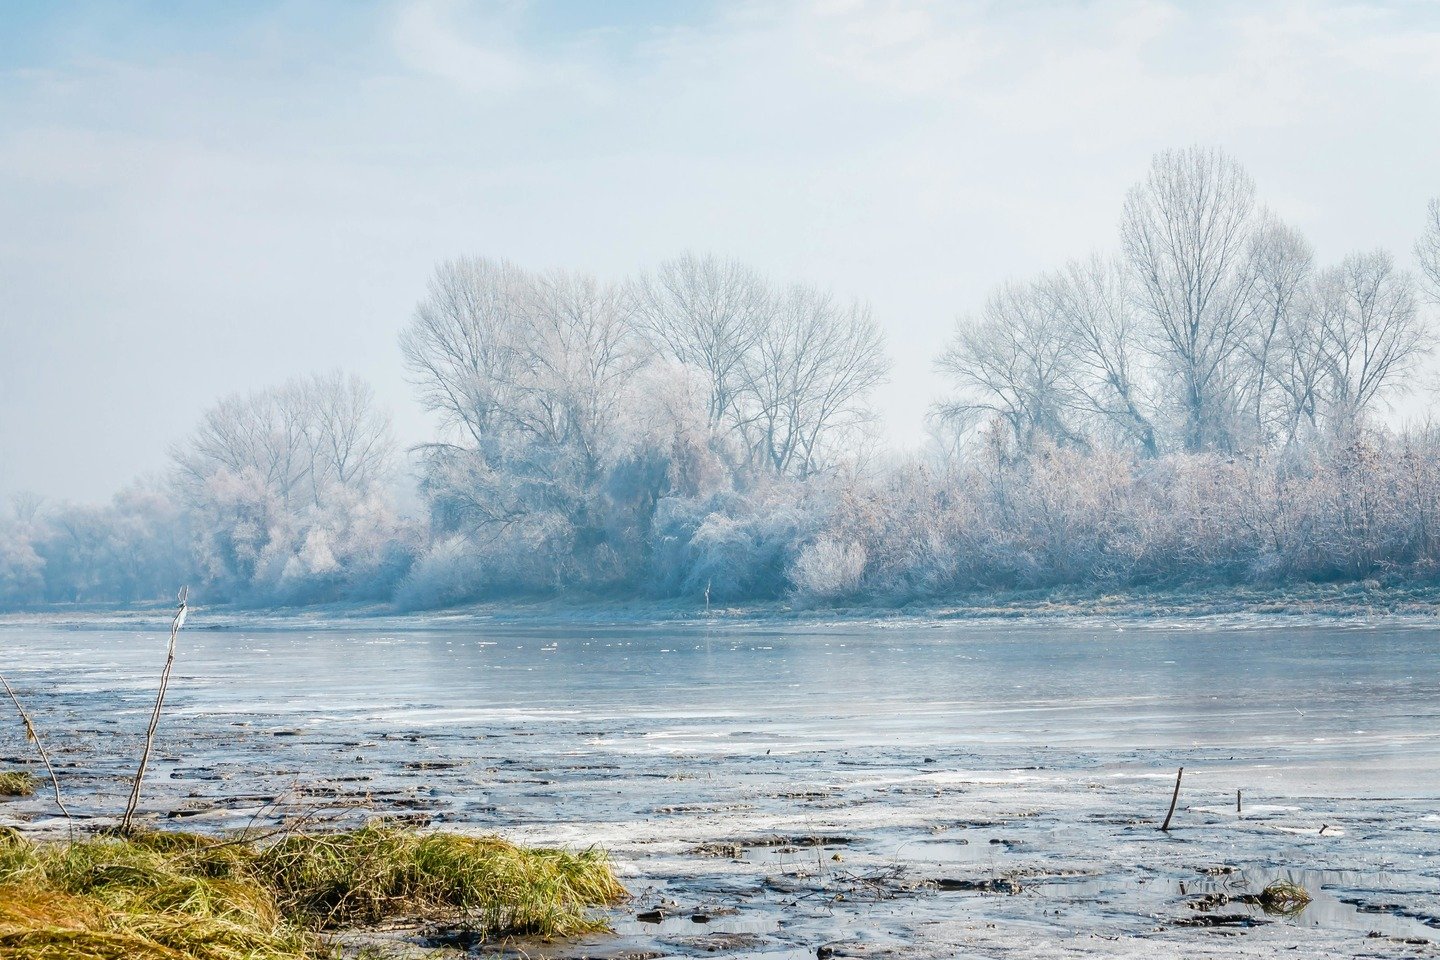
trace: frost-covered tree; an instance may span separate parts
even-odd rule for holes
[[[83,603],[151,600],[172,595],[176,583],[185,583],[191,571],[186,518],[165,484],[150,478],[129,485],[103,505],[60,503],[41,510],[39,497],[18,499],[9,517],[0,516],[0,607],[42,603]]]
[[[1255,188],[1249,176],[1238,163],[1219,151],[1194,147],[1156,155],[1146,179],[1131,189],[1125,202],[1122,224],[1123,247],[1135,273],[1137,301],[1151,325],[1151,349],[1164,368],[1179,413],[1184,450],[1231,449],[1235,444],[1233,425],[1237,359],[1249,329],[1249,276],[1246,266],[1254,220]]]
[[[1324,362],[1327,411],[1334,424],[1345,429],[1353,428],[1383,395],[1398,388],[1430,348],[1428,331],[1417,306],[1412,276],[1396,268],[1392,256],[1379,250],[1349,256],[1340,264],[1323,272],[1317,280],[1317,305],[1320,352]]]
[[[1158,456],[1159,446],[1153,397],[1154,387],[1140,338],[1140,323],[1133,304],[1134,294],[1131,275],[1123,262],[1094,255],[1089,259],[1071,261],[1065,268],[1043,281],[1038,291],[1065,329],[1058,342],[1073,352],[1074,364],[1070,371],[1074,404],[1099,422],[1103,432],[1115,436],[1147,457]]]
[[[633,285],[637,325],[658,352],[681,366],[699,371],[706,393],[705,411],[709,430],[718,434],[730,430],[737,418],[736,404],[745,379],[743,369],[744,361],[758,340],[773,297],[766,282],[756,271],[734,260],[724,260],[712,255],[687,254],[664,262],[652,272],[644,273]]]
[[[1002,426],[1007,441],[1023,456],[1044,439],[1083,444],[1083,438],[1070,422],[1078,402],[1076,387],[1078,354],[1071,327],[1065,323],[1049,290],[1041,283],[1007,283],[987,300],[979,318],[961,320],[947,349],[935,364],[957,389],[957,395],[938,406],[940,416],[964,429],[984,426],[992,421]]]
[[[504,462],[545,473],[545,462],[559,455],[575,459],[583,480],[592,479],[607,451],[620,408],[646,355],[633,330],[631,297],[623,288],[577,274],[532,275],[508,264],[482,260],[463,260],[441,264],[401,341],[402,351],[425,406],[441,414],[448,431],[436,447],[476,452],[493,465]]]
[[[886,370],[880,335],[866,307],[802,286],[777,291],[746,267],[714,258],[686,255],[631,284],[612,284],[574,273],[537,274],[491,260],[464,260],[441,264],[400,343],[424,404],[441,415],[445,433],[424,449],[424,484],[435,529],[447,537],[416,571],[449,585],[442,592],[413,583],[415,603],[467,584],[472,593],[634,583],[655,548],[654,519],[665,498],[687,498],[686,511],[735,486],[754,488],[776,477],[805,478],[834,462],[840,438],[866,418],[866,398]]]
[[[666,262],[634,283],[637,325],[660,356],[696,373],[706,391],[706,417],[712,445],[728,453],[727,441],[739,442],[741,466],[768,473],[805,476],[824,466],[831,452],[826,445],[868,418],[866,400],[888,369],[882,337],[865,304],[842,302],[829,293],[802,284],[778,289],[756,271],[735,261],[688,254]]]
[[[33,603],[45,598],[45,561],[36,549],[37,533],[33,519],[0,518],[0,608]]]
[[[407,565],[414,535],[394,508],[389,490],[394,453],[388,416],[376,407],[370,387],[358,378],[327,373],[223,399],[206,411],[192,435],[172,448],[177,488],[194,530],[194,560],[207,584],[221,595],[253,602],[287,602],[385,595]]]
[[[1302,416],[1313,416],[1315,379],[1313,315],[1307,297],[1313,273],[1313,250],[1301,233],[1267,212],[1263,214],[1250,238],[1247,264],[1250,325],[1241,342],[1237,391],[1240,396],[1241,428],[1251,433],[1249,447],[1264,446],[1279,440],[1292,438]]]
[[[781,475],[803,478],[825,467],[835,452],[830,445],[869,417],[868,396],[885,377],[888,367],[881,334],[865,303],[842,303],[830,294],[805,285],[796,285],[772,296],[758,336],[742,358],[737,403],[738,424],[753,466]]]
[[[171,449],[183,483],[196,487],[223,470],[234,475],[252,474],[287,507],[315,504],[333,488],[364,489],[383,480],[395,454],[388,416],[375,407],[372,388],[358,377],[332,373],[294,380],[280,386],[227,396],[206,410],[193,434]]]
[[[609,566],[595,551],[610,545],[604,481],[625,445],[622,417],[650,353],[636,332],[631,291],[578,273],[532,274],[508,264],[482,260],[462,260],[441,264],[400,343],[425,405],[441,414],[447,429],[444,437],[424,447],[425,487],[438,529],[466,534],[485,544],[489,578],[495,585],[557,586]]]

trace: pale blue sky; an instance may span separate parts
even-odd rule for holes
[[[739,256],[770,272],[869,299],[888,334],[896,370],[878,400],[896,444],[918,443],[925,407],[943,388],[929,368],[957,315],[977,306],[991,286],[1112,245],[1122,196],[1158,149],[1195,143],[1225,147],[1252,170],[1264,200],[1311,236],[1323,261],[1382,244],[1407,260],[1427,198],[1440,193],[1440,3],[1177,3],[1153,0],[1083,3],[646,2],[56,3],[0,0],[0,494],[31,488],[54,498],[99,499],[137,473],[163,467],[166,448],[218,394],[337,366],[370,377],[409,442],[425,435],[394,344],[435,260],[463,253],[509,257],[532,267],[575,266],[619,277],[688,247]]]

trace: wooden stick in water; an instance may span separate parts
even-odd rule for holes
[[[1178,769],[1174,790],[1168,811],[1164,821],[1160,828],[1162,832],[1168,832],[1178,800],[1178,796],[1183,775],[1183,766]]]

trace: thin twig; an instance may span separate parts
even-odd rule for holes
[[[138,806],[143,778],[147,768],[163,706],[165,696],[176,653],[177,636],[186,619],[188,587],[183,587],[179,594],[179,603],[172,623],[166,661],[162,674],[140,761],[120,827],[120,832],[125,835],[132,831],[132,820]]]
[[[27,740],[35,744],[50,777],[57,805],[69,824],[73,833],[73,818],[64,804],[56,775],[47,752],[30,717],[21,704],[17,696],[6,679],[0,674],[0,681],[21,716],[24,725]]]
[[[323,807],[303,814],[296,820],[283,823],[271,829],[254,834],[243,833],[224,841],[218,841],[204,848],[205,851],[226,847],[253,846],[263,843],[273,837],[289,838],[293,836],[304,835],[301,831],[317,825],[323,830],[340,822],[353,812],[353,808],[331,810]]]

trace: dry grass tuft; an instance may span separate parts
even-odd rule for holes
[[[498,838],[430,833],[373,825],[349,833],[293,835],[263,852],[257,864],[287,913],[305,916],[322,929],[374,924],[396,915],[436,920],[457,920],[479,930],[511,934],[566,936],[595,930],[601,925],[585,916],[586,906],[615,903],[627,895],[600,851],[525,850]]]
[[[87,899],[25,886],[0,885],[0,957],[34,960],[73,958],[77,960],[181,960],[187,956],[140,935],[116,931],[112,916],[101,905]]]
[[[0,837],[1,914],[9,922],[0,938],[0,958],[19,960],[57,956],[122,956],[187,958],[191,960],[291,960],[314,955],[312,935],[281,917],[272,893],[256,881],[247,864],[253,855],[240,846],[226,846],[212,840],[157,834],[130,838],[99,838],[63,843],[32,843],[12,832]],[[26,917],[25,899],[53,907]]]
[[[305,960],[332,955],[319,932],[397,921],[442,920],[466,924],[483,936],[533,935],[557,937],[595,929],[601,925],[587,916],[586,908],[614,902],[625,895],[601,854],[521,849],[498,839],[422,833],[375,824],[349,833],[292,835],[269,847],[180,833],[151,833],[51,843],[31,842],[13,830],[0,830],[0,960],[119,960]]]
[[[37,782],[35,777],[26,771],[7,771],[0,773],[0,797],[25,797],[32,796],[36,791]]]

